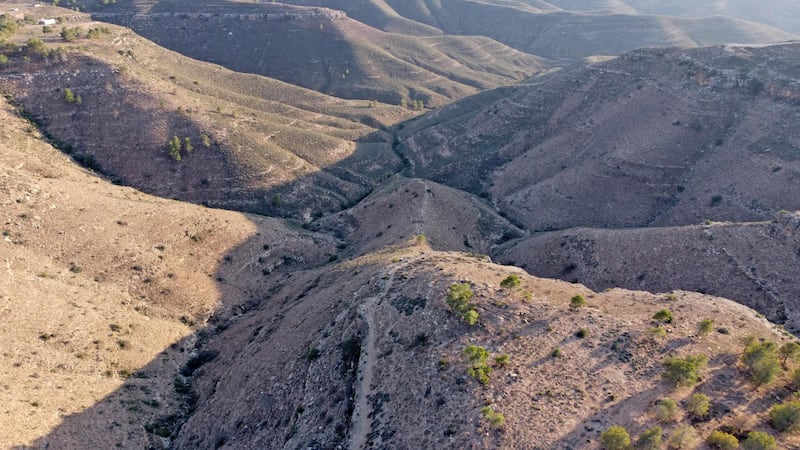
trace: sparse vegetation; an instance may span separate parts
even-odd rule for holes
[[[69,28],[67,27],[62,27],[60,34],[63,41],[67,42],[71,42],[79,38],[81,34],[80,28],[76,27]]]
[[[493,429],[500,429],[504,426],[505,422],[505,418],[502,413],[497,412],[490,406],[485,406],[481,409],[481,413],[483,417],[489,424]]]
[[[704,319],[699,322],[698,326],[698,330],[700,334],[707,334],[713,331],[714,322],[710,319]]]
[[[777,450],[778,448],[775,438],[767,433],[758,431],[753,431],[748,433],[747,437],[741,444],[741,448],[744,450]]]
[[[708,360],[707,356],[701,355],[690,356],[682,358],[670,358],[665,361],[666,369],[662,377],[669,383],[675,386],[685,386],[690,387],[695,385],[700,379],[700,370],[706,367]]]
[[[774,343],[769,341],[761,342],[752,336],[746,339],[744,352],[741,359],[750,372],[750,378],[752,383],[757,386],[761,386],[769,383],[775,379],[782,371],[778,357],[778,348]]]
[[[800,431],[800,401],[788,401],[781,404],[773,406],[769,412],[770,422],[773,427],[779,431],[794,433]]]
[[[699,438],[695,429],[688,425],[680,425],[674,429],[667,442],[667,448],[671,450],[676,450],[693,449],[698,444]]]
[[[576,310],[582,307],[586,306],[586,302],[585,298],[581,295],[579,294],[574,295],[570,300],[570,308],[574,310]]]
[[[662,309],[654,314],[653,319],[658,322],[665,323],[671,323],[673,320],[673,316],[671,311],[667,309]]]
[[[677,421],[678,417],[678,407],[677,403],[673,400],[669,398],[666,398],[659,400],[656,406],[656,419],[661,423],[669,423]]]
[[[510,361],[510,355],[506,354],[502,354],[495,357],[495,365],[499,367],[503,367],[503,368],[508,366]]]
[[[705,417],[709,414],[710,404],[710,399],[706,394],[697,393],[692,395],[688,402],[686,409],[687,413],[688,413],[695,418],[699,419]]]
[[[663,429],[659,426],[655,426],[644,431],[637,439],[634,448],[637,450],[657,450],[661,449]]]
[[[614,426],[610,427],[600,435],[601,446],[606,450],[628,450],[631,445],[631,441],[630,436],[626,429],[620,426]]]
[[[181,142],[178,136],[173,136],[168,142],[167,146],[168,148],[168,153],[171,158],[175,161],[181,161],[182,157],[180,152],[181,150]]]
[[[492,370],[490,366],[487,363],[489,355],[488,351],[483,347],[470,344],[463,352],[463,354],[468,360],[469,364],[466,372],[473,378],[481,384],[488,384]]]
[[[450,286],[447,297],[447,302],[452,312],[469,325],[473,325],[477,323],[479,317],[474,305],[470,301],[474,294],[469,283],[458,283]]]
[[[710,434],[706,440],[706,443],[709,447],[726,450],[733,450],[739,448],[739,443],[738,439],[734,436],[730,434],[717,430],[715,430]]]
[[[512,289],[518,287],[521,283],[521,279],[516,275],[513,274],[508,276],[501,281],[500,286],[505,289]]]

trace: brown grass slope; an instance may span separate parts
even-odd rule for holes
[[[654,401],[669,396],[682,403],[694,392],[706,393],[713,401],[710,420],[694,423],[701,437],[742,413],[757,419],[751,427],[773,433],[764,422],[766,408],[791,392],[783,387],[784,379],[763,390],[752,390],[737,363],[741,337],[752,334],[779,341],[784,339],[749,308],[718,298],[678,291],[673,301],[665,296],[619,290],[596,294],[581,286],[531,277],[518,269],[495,265],[474,256],[433,251],[423,246],[380,252],[343,263],[334,269],[300,274],[267,302],[211,340],[208,348],[220,353],[217,359],[203,366],[194,381],[199,397],[196,409],[175,440],[175,448],[400,448],[598,448],[598,434],[612,424],[624,425],[635,435],[655,424]],[[704,353],[711,361],[696,389],[674,388],[661,381],[664,357]],[[510,354],[509,367],[495,367],[486,386],[469,377],[462,351],[470,344],[484,346],[492,356]],[[445,299],[448,286],[463,280],[471,283],[480,322],[469,327],[449,312]],[[664,338],[652,338],[652,315],[665,307],[675,312]],[[488,405],[505,416],[503,431],[494,430],[479,410]],[[697,321],[710,317],[725,333],[697,334]],[[520,276],[521,286],[511,290],[499,289],[500,281],[509,274]],[[569,298],[580,293],[587,297],[588,307],[570,312]],[[792,436],[778,436],[784,449],[797,444]],[[589,336],[581,340],[575,335],[579,328],[586,328]],[[668,434],[679,424],[669,423],[663,426]],[[688,417],[680,416],[680,423],[691,423]],[[550,355],[558,347],[562,356]]]
[[[797,314],[800,291],[797,282],[797,269],[800,265],[800,241],[798,214],[781,213],[776,221],[752,223],[721,223],[682,227],[606,230],[580,228],[534,235],[499,253],[498,261],[519,266],[538,276],[559,278],[583,283],[595,290],[617,287],[662,292],[674,289],[703,292],[736,300],[761,312],[774,322],[785,324],[788,329],[797,330],[800,326]]]
[[[783,14],[777,11],[755,16],[741,14],[738,18],[725,17],[725,12],[686,15],[682,18],[640,13],[636,9],[621,2],[574,2],[561,8],[554,2],[524,2],[457,0],[374,0],[370,2],[339,2],[334,5],[319,1],[299,0],[301,4],[327,6],[343,10],[364,23],[381,28],[387,15],[400,15],[440,29],[447,34],[485,36],[527,53],[554,59],[576,60],[587,56],[617,54],[638,48],[652,46],[682,46],[686,47],[705,46],[730,42],[757,43],[781,41],[797,37],[792,33],[755,21],[754,17],[776,17]]]
[[[53,147],[5,101],[0,99],[0,268],[0,343],[0,404],[0,448],[37,443],[34,448],[101,448],[112,447],[137,448],[160,444],[158,438],[145,432],[144,426],[163,416],[183,413],[186,397],[177,393],[172,382],[194,348],[193,327],[203,325],[213,313],[224,317],[261,298],[268,287],[288,272],[325,263],[337,244],[328,237],[292,229],[278,221],[155,198],[130,189],[113,185],[80,168]],[[53,430],[65,421],[72,424],[69,429]]]
[[[0,68],[4,89],[68,152],[119,181],[157,195],[237,210],[300,216],[320,211],[336,211],[364,196],[376,183],[400,169],[401,162],[391,149],[388,135],[380,129],[412,113],[397,107],[338,99],[255,75],[238,74],[214,65],[193,60],[161,48],[126,29],[109,25],[110,32],[97,39],[82,38],[67,45],[54,36],[42,34],[40,25],[24,27],[14,38],[21,43],[30,36],[42,37],[50,48],[63,47],[69,51],[64,58],[33,58],[26,62],[24,52],[10,53],[10,62]],[[182,161],[173,161],[166,150],[170,137],[189,138],[195,150],[182,153]],[[106,26],[76,15],[70,24],[86,31],[92,27]],[[82,104],[68,103],[63,99],[66,87],[82,99]],[[210,138],[208,148],[201,142],[204,134]]]
[[[490,197],[502,213],[531,231],[577,227],[631,227],[697,224],[708,218],[721,221],[770,220],[779,209],[800,210],[795,187],[800,171],[800,146],[795,128],[788,126],[798,114],[797,63],[800,44],[753,48],[731,46],[692,50],[638,50],[606,63],[574,68],[527,84],[481,95],[441,109],[406,124],[399,133],[400,150],[410,162],[410,174]]]
[[[437,106],[484,89],[513,83],[545,68],[544,61],[484,37],[421,36],[387,33],[349,18],[341,12],[323,8],[309,8],[279,4],[258,5],[220,1],[174,1],[155,2],[145,11],[116,13],[102,8],[93,15],[97,18],[125,25],[161,45],[191,57],[220,64],[238,72],[256,73],[339,97],[381,101],[397,105],[401,99],[424,101],[426,105]]]

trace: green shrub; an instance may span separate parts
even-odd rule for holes
[[[494,411],[492,407],[488,406],[484,406],[481,410],[483,417],[489,422],[490,426],[494,429],[499,429],[503,427],[505,422],[505,418],[501,413]]]
[[[181,146],[181,141],[177,136],[173,136],[168,142],[167,146],[168,148],[168,153],[171,158],[175,161],[181,161],[181,152],[180,154]]]
[[[507,367],[510,361],[510,355],[506,354],[502,354],[502,355],[497,356],[493,359],[495,359],[495,364],[499,367]]]
[[[573,309],[577,309],[585,306],[586,302],[585,298],[581,295],[577,294],[570,299],[570,308]]]
[[[710,406],[710,398],[706,395],[699,393],[692,395],[687,405],[686,410],[689,414],[696,418],[701,418],[707,416],[709,412]]]
[[[521,279],[516,275],[512,274],[503,279],[500,284],[501,288],[510,289],[518,287],[521,283]]]
[[[69,28],[65,27],[62,27],[60,34],[63,41],[67,42],[71,42],[80,37],[80,28],[76,27]]]
[[[469,283],[458,283],[450,286],[447,296],[447,302],[453,313],[470,325],[474,325],[477,321],[479,317],[474,305],[470,301],[474,294]]]
[[[635,445],[635,450],[659,450],[661,446],[663,430],[660,426],[656,426],[643,432],[638,438]]]
[[[201,142],[204,147],[209,148],[211,145],[211,141],[210,137],[207,134],[203,133],[205,134],[201,134],[200,139],[201,137]]]
[[[752,431],[742,443],[742,448],[745,450],[777,450],[778,448],[775,438],[768,434],[768,433],[756,431]]]
[[[589,336],[589,330],[586,328],[580,328],[575,334],[575,336],[581,339],[583,339]]]
[[[657,421],[663,423],[667,423],[676,422],[678,419],[678,407],[677,403],[673,400],[669,398],[664,398],[659,401],[656,406],[656,417]]]
[[[8,63],[8,57],[4,54],[0,53],[0,65],[3,65]]]
[[[481,384],[488,384],[490,375],[492,371],[491,367],[486,363],[489,356],[488,352],[484,347],[471,344],[465,348],[462,353],[468,360],[469,364],[467,368],[467,373],[473,378]]]
[[[691,355],[684,358],[670,358],[665,361],[666,367],[663,377],[666,381],[675,386],[685,386],[690,387],[696,384],[700,379],[699,371],[704,368],[708,362],[708,358],[703,355]]]
[[[790,384],[790,388],[794,391],[800,390],[800,369],[796,369],[792,374]]]
[[[769,414],[771,423],[774,428],[783,432],[792,432],[792,433],[800,431],[800,401],[788,401],[772,407]]]
[[[695,448],[699,439],[697,433],[694,428],[688,425],[681,425],[676,428],[670,436],[667,442],[667,448],[671,450],[676,450],[691,449]]]
[[[800,357],[800,344],[794,341],[790,341],[782,346],[779,351],[780,356],[783,359],[782,364],[786,366],[787,361],[791,359],[792,361],[797,362]]]
[[[730,434],[724,432],[718,431],[713,431],[706,440],[706,443],[709,447],[726,450],[733,450],[739,448],[739,443],[738,439],[734,436]]]
[[[698,325],[698,329],[701,334],[707,334],[713,331],[714,322],[710,319],[704,319],[700,321]]]
[[[551,356],[557,358],[557,357],[561,357],[563,354],[562,350],[560,348],[556,348],[551,352]]]
[[[612,426],[600,435],[601,446],[606,450],[626,450],[630,448],[631,443],[630,436],[624,427],[618,426]]]
[[[761,386],[770,383],[778,375],[782,372],[778,357],[778,348],[774,343],[769,341],[761,342],[751,337],[746,340],[746,344],[741,360],[748,367],[750,374],[751,382],[757,386]]]
[[[194,148],[189,137],[185,137],[183,147],[184,149],[187,153],[191,153],[192,152]]]
[[[663,309],[654,314],[653,319],[659,322],[667,323],[671,323],[673,320],[673,316],[671,311],[667,309]]]
[[[663,327],[659,326],[656,327],[652,328],[649,331],[649,332],[653,338],[657,340],[663,338],[667,336],[667,332],[666,331]]]

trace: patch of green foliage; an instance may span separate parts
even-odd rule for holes
[[[462,353],[468,360],[469,364],[466,372],[473,378],[481,384],[488,384],[490,375],[492,371],[491,367],[487,363],[489,353],[484,347],[471,344],[465,348]]]
[[[610,427],[600,435],[600,442],[603,449],[608,450],[628,450],[631,445],[631,441],[630,436],[624,427],[614,425]]]
[[[469,283],[457,283],[450,286],[447,296],[447,302],[453,313],[455,314],[469,325],[473,325],[477,323],[479,316],[475,309],[475,305],[470,301],[474,294]]]
[[[665,361],[666,369],[662,376],[666,381],[675,386],[685,386],[690,387],[695,385],[700,379],[699,371],[707,366],[708,359],[705,355],[690,355],[683,358],[670,358]]]

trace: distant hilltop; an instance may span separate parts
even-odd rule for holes
[[[304,20],[311,19],[334,20],[339,20],[347,18],[346,12],[327,9],[320,9],[298,10],[294,8],[290,10],[258,14],[208,13],[167,12],[163,13],[137,13],[132,16],[139,18],[147,17],[154,18],[202,19],[212,19],[216,18],[246,20],[254,21],[275,20]],[[93,18],[99,19],[123,16],[132,14],[119,12],[121,13],[92,13]]]

